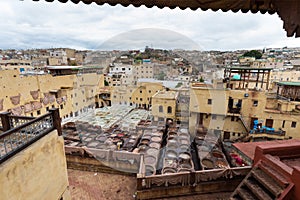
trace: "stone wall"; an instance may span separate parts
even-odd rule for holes
[[[66,162],[64,148],[63,138],[58,136],[57,131],[53,131],[14,156],[10,159],[0,165],[0,189],[1,199],[15,199],[32,200],[36,199],[51,200],[57,200],[62,197],[64,200],[71,199],[68,187],[69,183],[68,182]]]

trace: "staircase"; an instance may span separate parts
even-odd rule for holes
[[[247,124],[242,115],[239,116],[239,117],[243,125],[248,133],[249,133],[250,129],[250,128]]]
[[[257,163],[257,164],[246,177],[236,189],[233,193],[230,198],[232,200],[263,200],[284,199],[288,199],[287,195],[294,185],[289,179],[288,176],[284,175],[284,172],[275,166],[276,162],[266,159],[264,159]]]

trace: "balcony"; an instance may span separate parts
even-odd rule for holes
[[[230,108],[228,109],[228,113],[233,114],[240,114],[240,112],[241,108],[237,108],[239,107],[235,108]]]
[[[21,116],[12,116],[9,112],[1,113],[0,116],[1,118],[0,129],[2,132],[0,135],[0,164],[4,162],[8,159],[20,152],[46,135],[56,129],[59,135],[61,135],[60,120],[59,113],[58,109],[51,109],[50,112],[44,115],[37,118]]]
[[[260,138],[277,139],[286,139],[286,132],[282,130],[275,130],[274,128],[270,128],[263,126],[262,128],[258,129],[254,129],[250,131],[250,134],[254,140],[256,138]]]

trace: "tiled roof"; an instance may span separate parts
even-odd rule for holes
[[[188,0],[190,1],[182,0],[154,0],[156,1],[150,0],[69,0],[76,3],[82,2],[86,4],[95,3],[99,5],[102,5],[106,3],[113,6],[119,4],[120,4],[126,7],[132,5],[136,7],[141,7],[139,6],[144,5],[150,8],[156,6],[159,8],[169,7],[169,8],[173,9],[177,7],[184,9],[189,8],[193,10],[199,9],[205,10],[210,9],[215,11],[219,10],[226,11],[232,10],[233,12],[237,12],[240,10],[243,12],[248,12],[249,10],[254,13],[259,12],[264,13],[268,12],[272,14],[276,12],[275,8],[262,1],[244,0],[233,0],[235,1],[229,0]],[[69,2],[67,0],[57,0],[63,3]],[[55,0],[44,0],[48,2],[52,2]],[[40,1],[38,0],[32,0],[35,1]]]
[[[300,1],[296,0],[282,1],[284,0],[69,0],[76,4],[80,2],[87,4],[95,3],[99,5],[108,4],[113,6],[119,4],[120,4],[126,7],[130,5],[137,7],[144,5],[149,8],[156,6],[160,8],[168,7],[172,9],[179,7],[180,9],[184,9],[189,8],[193,10],[199,9],[206,10],[210,9],[214,11],[221,10],[225,12],[230,10],[234,12],[240,11],[245,12],[251,11],[253,13],[259,12],[264,13],[274,14],[276,11],[279,16],[284,22],[283,26],[287,33],[289,37],[296,35],[296,37],[300,37]],[[63,3],[69,2],[67,0],[57,0]],[[52,2],[55,0],[44,0],[48,2]],[[40,1],[38,0],[32,0],[35,1]]]

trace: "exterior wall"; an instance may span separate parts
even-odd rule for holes
[[[139,107],[143,107],[147,109],[150,108],[152,102],[151,99],[154,94],[158,91],[163,89],[163,85],[160,83],[150,83],[146,82],[148,83],[140,83],[136,86],[132,85],[126,86],[116,86],[112,88],[111,98],[112,102],[112,104],[124,104],[131,105]]]
[[[71,198],[68,187],[69,183],[68,182],[66,161],[64,149],[64,144],[62,136],[58,136],[56,131],[53,131],[25,149],[17,154],[13,157],[0,165],[0,178],[1,188],[0,186],[1,199],[26,199],[30,200],[34,199],[57,200],[63,197],[64,200],[72,199]]]
[[[271,76],[270,78],[271,82],[278,81],[300,81],[300,71],[273,71],[271,72]]]
[[[175,120],[176,118],[176,104],[178,95],[179,94],[173,91],[162,91],[164,92],[159,92],[152,97],[152,115],[154,116],[154,120],[156,121],[160,118],[166,119],[169,118]],[[168,111],[168,107],[171,107],[172,110],[170,111],[173,111],[169,113]],[[160,110],[160,106],[162,106],[162,110]]]
[[[153,78],[153,64],[143,64],[141,65],[135,66],[136,73],[137,79],[144,78]]]
[[[239,117],[243,119],[247,127],[252,128],[251,125],[254,119],[258,119],[262,124],[262,126],[266,126],[266,121],[273,121],[272,127],[275,131],[282,130],[286,131],[286,135],[285,138],[300,138],[299,130],[300,122],[300,111],[296,111],[296,106],[300,104],[300,102],[291,102],[280,100],[273,98],[269,94],[260,91],[246,90],[226,90],[209,88],[204,86],[202,87],[191,87],[190,110],[191,112],[189,124],[190,132],[194,133],[199,123],[199,114],[202,113],[206,116],[207,113],[208,118],[203,117],[203,126],[210,129],[218,129],[224,131],[230,132],[231,134],[236,133],[247,133],[241,121],[236,119],[231,120],[231,116]],[[241,100],[241,108],[239,113],[232,113],[227,109],[230,96],[233,100],[233,108]],[[213,114],[215,119],[211,120]],[[233,139],[235,137],[229,137]]]
[[[48,74],[47,75],[25,76],[20,76],[16,70],[5,70],[0,72],[0,94],[0,101],[3,100],[2,104],[3,106],[2,110],[0,105],[0,111],[19,108],[17,109],[22,112],[18,115],[35,116],[44,114],[52,107],[60,108],[60,111],[62,118],[69,117],[73,113],[78,112],[89,106],[93,106],[95,102],[95,97],[97,94],[98,89],[104,86],[104,76],[94,73],[78,75],[52,76]],[[48,94],[55,96],[55,101],[51,103],[50,102],[44,103],[40,101]],[[24,106],[33,103],[39,104],[40,108],[34,108],[28,112],[25,111]],[[19,102],[14,104],[10,98],[19,98]],[[32,92],[36,92],[38,96],[35,100],[31,93]],[[57,100],[62,98],[66,99],[62,103]]]

